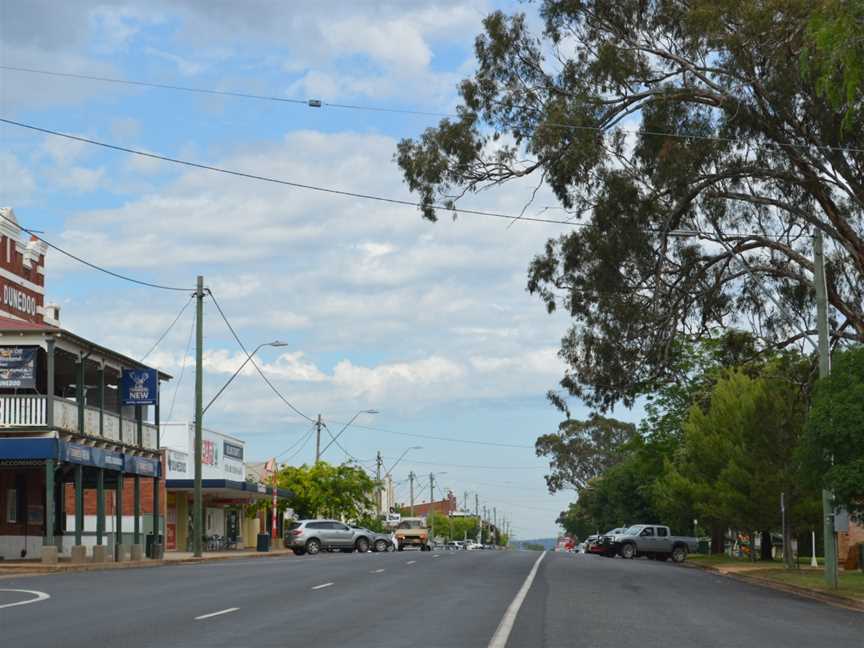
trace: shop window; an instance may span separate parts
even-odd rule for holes
[[[14,489],[8,489],[6,493],[6,523],[17,523],[18,519],[17,502],[17,491]]]

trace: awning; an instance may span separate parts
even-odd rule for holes
[[[245,496],[252,500],[268,499],[273,497],[273,487],[262,484],[221,479],[202,479],[202,490],[207,494],[227,498]],[[171,491],[190,492],[194,491],[194,479],[172,479],[166,481],[166,490]],[[292,494],[290,490],[277,487],[277,498],[289,498]]]
[[[77,443],[62,441],[56,438],[36,437],[0,437],[0,460],[42,460],[53,459],[69,463],[85,465],[115,471],[152,477],[161,476],[161,463],[158,459],[123,453]]]

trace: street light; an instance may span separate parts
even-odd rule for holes
[[[413,446],[406,449],[388,470],[385,471],[385,476],[391,475],[392,472],[395,468],[401,461],[406,455],[409,451],[414,450],[421,450],[424,448],[421,446]]]
[[[383,463],[379,450],[377,461],[377,466],[378,474],[375,476],[378,482],[377,493],[377,511],[380,516],[382,509],[382,485],[380,471]],[[389,478],[392,472],[409,451],[414,450],[419,450],[423,449],[422,446],[413,446],[408,448],[407,448],[385,473],[385,478]]]
[[[275,347],[283,347],[288,346],[288,343],[277,340],[274,341],[260,344],[250,353],[248,355],[246,359],[214,396],[203,409],[202,416],[231,383],[236,377],[251,360],[256,353],[262,348],[266,346]]]
[[[320,423],[317,428],[316,455],[316,464],[320,460],[320,456],[334,443],[335,443],[345,430],[362,414],[367,414],[376,415],[380,413],[379,410],[373,409],[368,409],[366,410],[362,410],[356,413],[348,422],[344,424],[340,431],[334,436],[324,449],[319,451],[317,450],[320,446]]]
[[[203,415],[223,392],[258,351],[265,346],[280,347],[289,346],[286,342],[276,340],[271,342],[259,344],[252,352],[248,354],[246,359],[203,409],[196,423],[194,492],[193,509],[193,552],[195,557],[201,557],[202,553],[203,523],[203,503],[201,457],[201,443],[203,420]],[[201,404],[201,371],[196,377],[196,402]],[[200,346],[201,334],[200,324],[201,320],[200,300],[198,313],[199,333],[198,366],[201,366]],[[199,276],[199,294],[202,289],[201,284],[202,280]]]

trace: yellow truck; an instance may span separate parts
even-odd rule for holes
[[[406,546],[413,546],[417,547],[422,551],[430,551],[431,547],[429,544],[429,532],[427,528],[425,518],[403,518],[396,527],[395,532],[397,546],[399,551],[403,551]]]

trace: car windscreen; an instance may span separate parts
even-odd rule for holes
[[[626,535],[628,535],[632,536],[637,535],[641,532],[642,528],[643,527],[631,527],[631,528],[627,530]]]
[[[418,521],[403,521],[396,527],[399,529],[418,529],[423,528],[422,522]]]

